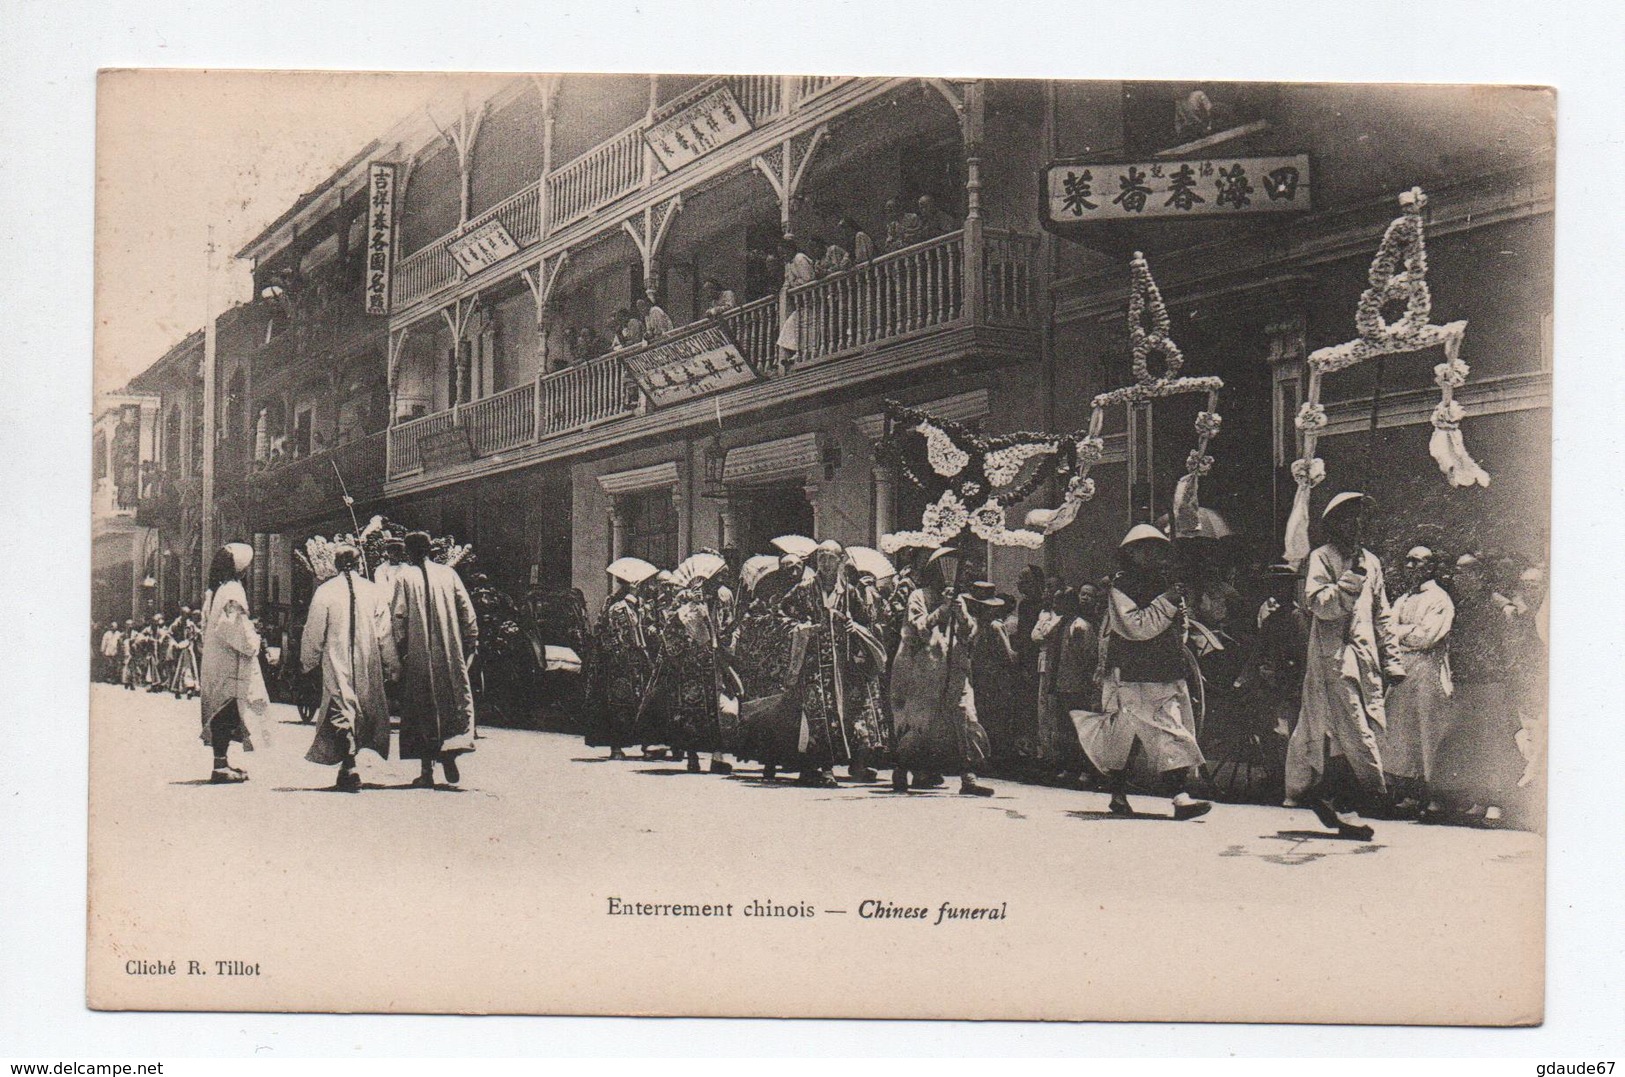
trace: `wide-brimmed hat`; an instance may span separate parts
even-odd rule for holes
[[[1120,548],[1129,546],[1142,541],[1158,541],[1164,543],[1171,543],[1169,537],[1162,531],[1150,524],[1142,523],[1136,525],[1129,530],[1119,544]]]
[[[1365,493],[1350,491],[1336,494],[1327,505],[1322,514],[1322,520],[1329,519],[1334,513],[1349,507],[1370,503],[1372,499]]]
[[[632,585],[636,585],[657,574],[659,570],[656,566],[642,559],[634,557],[622,557],[606,566],[606,573],[615,579]]]
[[[982,606],[985,610],[996,611],[1005,607],[1007,601],[998,595],[995,585],[988,581],[977,581],[972,583],[965,597],[967,601]]]
[[[845,558],[846,552],[844,546],[834,539],[826,539],[819,543],[812,552],[814,556],[828,554]]]

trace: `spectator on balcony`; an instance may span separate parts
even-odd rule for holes
[[[873,239],[857,220],[851,216],[843,216],[838,225],[837,240],[850,254],[853,262],[860,265],[869,262],[874,258],[875,248]]]
[[[574,362],[579,363],[595,358],[610,350],[597,330],[590,325],[576,328],[570,338],[571,351]]]
[[[643,325],[647,339],[654,340],[671,332],[673,328],[672,320],[662,307],[647,297],[639,297],[635,303],[636,312]]]
[[[724,288],[713,278],[707,278],[702,284],[701,297],[705,315],[710,318],[718,318],[737,308],[738,302],[733,290]]]
[[[816,267],[819,276],[824,277],[843,273],[852,268],[853,259],[849,250],[838,243],[826,243],[822,238],[814,237],[810,248],[820,254]]]
[[[957,229],[957,223],[952,216],[938,207],[932,195],[924,194],[917,199],[915,216],[921,221],[921,232],[918,241],[946,234]]]
[[[645,338],[645,329],[641,320],[630,310],[624,307],[617,310],[612,320],[612,327],[614,334],[614,343],[611,350],[618,350],[634,347],[642,343]]]
[[[887,199],[885,204],[884,241],[885,250],[889,251],[897,249],[903,245],[900,241],[904,213],[900,199],[896,196]]]
[[[817,278],[817,269],[812,259],[802,250],[794,235],[786,235],[779,244],[779,254],[784,266],[784,287],[786,295],[795,289],[813,283]],[[802,347],[800,323],[793,299],[786,302],[786,309],[777,343],[780,350],[781,365],[788,368]]]

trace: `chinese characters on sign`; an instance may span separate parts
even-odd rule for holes
[[[753,127],[728,86],[721,86],[645,131],[645,140],[667,170],[673,171],[748,133]]]
[[[451,242],[448,248],[466,274],[472,275],[501,261],[519,251],[518,245],[500,221],[493,219],[475,230]]]
[[[364,309],[367,314],[387,315],[390,310],[390,285],[394,246],[396,165],[374,161],[369,171],[364,290]]]
[[[721,326],[713,326],[676,340],[651,346],[624,359],[627,369],[655,407],[690,399],[755,380],[758,376],[726,331]]]
[[[1059,163],[1046,166],[1047,220],[1053,224],[1083,223],[1151,218],[1167,218],[1304,211],[1311,208],[1310,166],[1307,155],[1279,157],[1194,160],[1157,160],[1127,163]]]

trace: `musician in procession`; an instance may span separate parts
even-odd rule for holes
[[[881,645],[870,629],[870,613],[845,575],[846,550],[835,540],[824,540],[813,553],[812,566],[781,603],[783,613],[799,626],[810,630],[800,682],[802,727],[800,739],[801,765],[800,785],[834,787],[833,767],[845,764],[853,781],[872,781],[878,776],[870,764],[883,744],[877,682],[886,662]]]
[[[625,760],[625,747],[637,741],[636,725],[639,707],[652,679],[653,669],[645,612],[636,587],[655,573],[654,566],[635,558],[621,558],[607,567],[613,590],[594,630],[595,646],[590,676],[587,745],[610,748],[609,759]]]

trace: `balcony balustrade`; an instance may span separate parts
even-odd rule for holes
[[[865,350],[937,332],[980,325],[1016,329],[1033,326],[1038,311],[1035,279],[1038,242],[1034,236],[989,230],[981,235],[982,295],[979,316],[965,287],[966,232],[956,231],[880,257],[853,269],[793,290],[783,299],[796,316],[799,345],[791,372],[834,362]],[[544,442],[643,411],[642,396],[626,362],[629,358],[714,328],[717,322],[707,318],[634,349],[608,353],[475,402],[399,424],[388,431],[388,476],[399,481],[424,469],[419,446],[425,437],[460,427],[467,429],[474,457],[486,457]],[[779,377],[780,296],[770,296],[724,313],[719,320],[744,357],[760,374]]]
[[[246,481],[248,500],[256,526],[267,526],[279,521],[293,521],[346,512],[342,497],[346,492],[360,504],[380,497],[383,490],[388,432],[381,431],[328,450],[251,472]]]
[[[407,306],[464,278],[450,248],[456,239],[493,219],[500,219],[517,244],[523,249],[653,182],[657,178],[643,136],[648,120],[641,120],[595,146],[454,231],[401,259],[393,270],[392,301],[398,308]],[[792,105],[815,97],[847,80],[839,76],[730,75],[712,79],[663,107],[667,112],[727,84],[756,128],[790,113]]]

